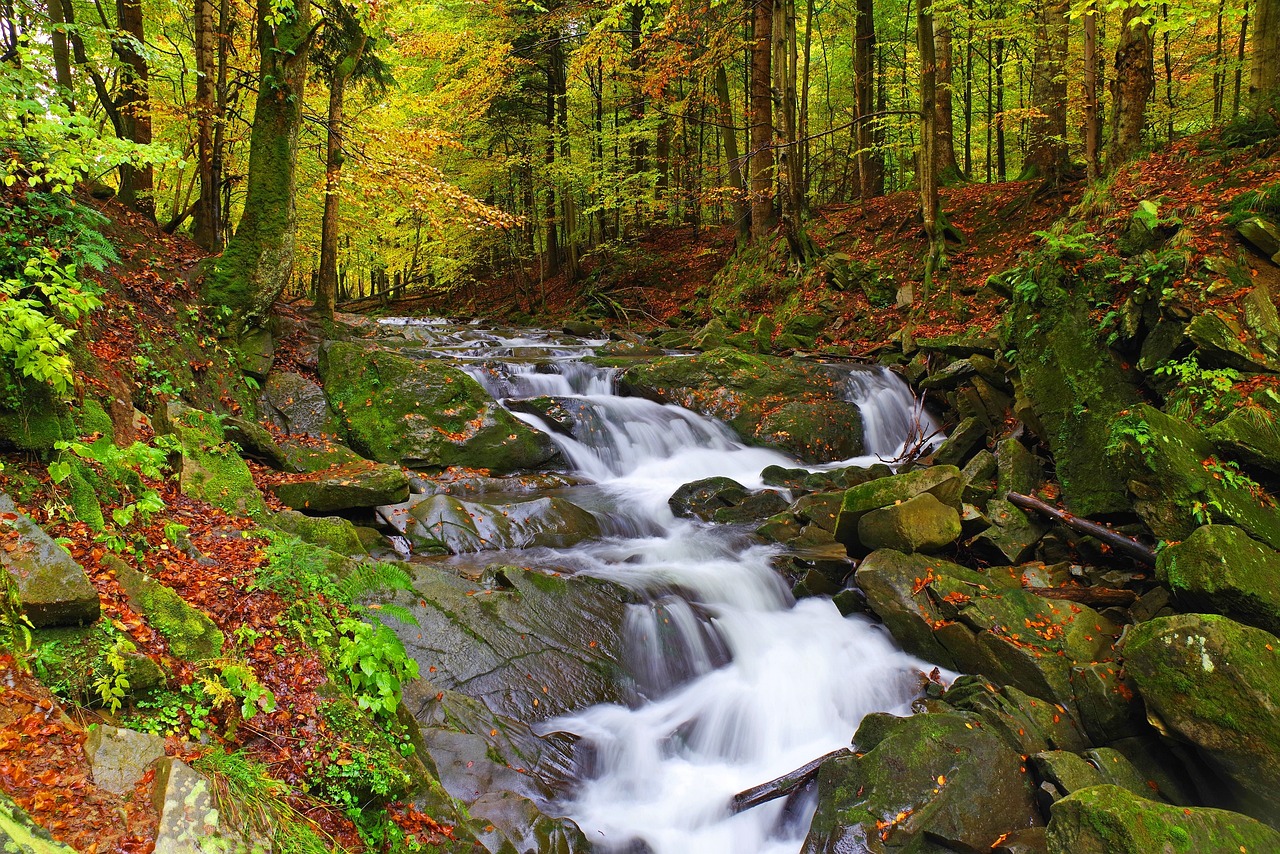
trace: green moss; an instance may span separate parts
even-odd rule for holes
[[[256,517],[266,514],[266,505],[254,482],[249,469],[232,444],[225,441],[221,425],[217,418],[207,413],[182,407],[175,407],[172,426],[181,443],[183,458],[179,484],[185,494],[207,502],[226,511]]]
[[[272,515],[267,522],[274,528],[295,535],[305,542],[342,555],[361,556],[366,555],[367,551],[356,528],[349,520],[335,516],[319,517],[309,516],[293,510],[285,510]]]
[[[87,437],[94,434],[110,437],[114,437],[114,425],[109,416],[99,401],[90,397],[86,397],[75,415],[75,420],[81,437]]]
[[[224,635],[207,615],[184,601],[175,591],[139,572],[120,560],[109,556],[103,560],[110,565],[133,607],[146,618],[149,625],[165,638],[173,655],[185,660],[194,662],[219,656],[224,643]]]

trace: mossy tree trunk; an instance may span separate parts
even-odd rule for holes
[[[335,308],[338,280],[337,248],[338,238],[338,220],[341,192],[341,172],[344,160],[343,147],[343,133],[345,93],[347,85],[363,54],[368,39],[364,36],[351,44],[349,52],[339,61],[331,76],[326,148],[326,184],[319,269],[317,277],[315,300],[316,313],[325,318],[332,319]]]
[[[872,117],[877,110],[875,99],[875,73],[876,41],[873,0],[858,0],[854,36],[854,92],[857,109],[857,157],[859,180],[859,197],[864,200],[884,194],[884,165],[879,145],[881,141],[878,120]]]
[[[1112,139],[1108,163],[1113,168],[1131,159],[1141,147],[1146,105],[1154,89],[1154,44],[1150,23],[1144,18],[1148,6],[1139,0],[1134,0],[1122,11],[1121,30],[1115,58],[1115,76],[1112,83],[1113,102]]]
[[[754,7],[751,50],[750,111],[750,147],[751,233],[753,241],[762,242],[774,225],[773,196],[773,174],[774,170],[772,114],[773,98],[771,87],[772,36],[774,8],[774,0],[759,0]]]
[[[1027,151],[1020,180],[1042,179],[1056,183],[1069,169],[1066,129],[1068,96],[1066,66],[1068,51],[1068,18],[1069,4],[1064,0],[1042,0],[1035,8],[1035,52],[1031,83],[1032,99],[1036,112],[1031,121]]]
[[[941,266],[945,248],[944,230],[940,215],[938,158],[937,65],[932,0],[919,0],[917,19],[917,43],[921,65],[920,86],[921,145],[917,161],[922,217],[928,242],[921,296],[927,298],[935,275]],[[898,303],[903,307],[913,302],[916,296],[909,287],[900,289]]]
[[[257,0],[260,61],[259,90],[252,124],[246,202],[239,226],[205,281],[204,299],[210,305],[231,310],[225,329],[231,335],[261,324],[288,282],[294,259],[296,215],[294,201],[297,140],[301,119],[311,27],[310,4],[298,0],[287,8],[268,0]],[[272,26],[273,11],[279,20]]]
[[[1273,103],[1280,95],[1280,0],[1258,0],[1255,13],[1254,32],[1252,44],[1252,61],[1250,75],[1250,92],[1263,103]]]
[[[965,176],[958,164],[955,153],[954,136],[954,117],[952,93],[953,83],[953,40],[949,21],[944,18],[935,33],[936,75],[936,112],[937,144],[936,148],[937,172],[940,185],[949,186],[964,182]]]
[[[113,50],[120,61],[118,107],[126,138],[137,144],[147,145],[152,142],[151,116],[149,102],[149,69],[146,59],[140,52],[140,46],[145,44],[143,11],[140,0],[117,0],[117,19],[120,32],[112,41]],[[120,186],[119,201],[154,222],[155,218],[153,167],[149,164],[122,164],[120,168]]]

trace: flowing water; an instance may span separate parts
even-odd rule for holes
[[[553,431],[532,415],[519,416],[552,436],[575,470],[596,482],[589,489],[592,509],[604,509],[628,535],[605,538],[555,555],[564,566],[624,584],[646,604],[630,605],[625,630],[631,703],[598,706],[548,722],[543,730],[571,732],[581,738],[582,775],[572,800],[557,806],[575,820],[600,851],[672,854],[791,854],[799,850],[814,810],[813,794],[777,800],[733,816],[727,808],[733,794],[786,773],[827,752],[848,745],[861,717],[873,711],[905,712],[918,693],[924,664],[900,651],[882,629],[859,617],[844,618],[826,598],[795,600],[769,563],[776,550],[755,543],[740,530],[677,519],[666,500],[683,483],[717,474],[751,487],[761,487],[761,470],[773,464],[795,467],[797,462],[776,451],[744,446],[727,426],[680,408],[617,395],[613,372],[581,361],[603,342],[570,342],[531,332],[497,332],[405,321],[404,332],[434,355],[455,360],[501,401],[547,395],[579,400],[572,438]],[[843,463],[865,465],[896,456],[920,421],[933,428],[904,383],[887,370],[849,367],[847,394],[862,410],[868,457]]]

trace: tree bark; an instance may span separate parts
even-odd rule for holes
[[[1011,492],[1006,495],[1006,501],[1021,509],[1033,511],[1079,532],[1093,537],[1112,549],[1148,566],[1154,566],[1156,562],[1155,551],[1137,540],[1115,531],[1102,524],[1087,519],[1083,519],[1054,507],[1036,498],[1018,493]]]
[[[1100,108],[1098,97],[1097,21],[1095,12],[1091,10],[1084,13],[1084,58],[1083,83],[1084,95],[1083,102],[1084,124],[1083,131],[1087,176],[1090,181],[1097,180],[1100,174],[1101,125]]]
[[[74,109],[72,94],[73,81],[71,67],[70,49],[65,27],[68,20],[62,4],[71,0],[47,0],[51,24],[51,44],[55,70],[55,79],[58,85],[64,92],[64,97],[68,106]]]
[[[1123,11],[1115,61],[1115,76],[1112,83],[1113,110],[1112,117],[1112,139],[1108,159],[1109,168],[1113,169],[1131,159],[1141,147],[1146,106],[1154,88],[1154,44],[1150,25],[1142,18],[1148,9],[1142,2],[1133,2]]]
[[[876,144],[876,130],[878,123],[868,117],[875,113],[875,77],[876,38],[874,23],[874,0],[857,0],[854,36],[854,81],[857,116],[857,157],[860,198],[865,199],[884,195],[884,169],[882,155]]]
[[[751,234],[754,241],[762,241],[774,225],[773,204],[773,174],[774,170],[771,77],[771,43],[775,0],[755,0],[751,52],[750,121],[750,178],[752,221]]]
[[[1036,111],[1030,123],[1027,152],[1020,178],[1025,181],[1037,178],[1057,182],[1069,169],[1066,130],[1068,98],[1066,68],[1069,29],[1067,16],[1069,4],[1066,0],[1042,0],[1035,8],[1035,46],[1032,79],[1032,102]]]
[[[113,40],[113,49],[120,61],[118,107],[123,126],[125,138],[139,145],[149,145],[152,140],[151,119],[148,90],[149,69],[140,49],[144,42],[144,24],[141,0],[117,0],[116,7],[118,24],[121,32]],[[153,167],[149,164],[138,165],[124,164],[120,168],[121,183],[118,197],[121,202],[154,222],[155,214]]]
[[[750,204],[746,194],[736,131],[734,124],[726,67],[722,64],[716,68],[715,85],[726,158],[728,165],[729,182],[733,195],[734,222],[740,239],[744,239],[750,236]]]
[[[1258,0],[1255,10],[1250,77],[1250,92],[1257,103],[1272,104],[1280,93],[1280,0]]]
[[[330,95],[327,121],[325,202],[323,215],[319,266],[316,283],[315,310],[321,317],[332,319],[336,300],[338,274],[337,253],[338,223],[341,195],[341,172],[344,160],[343,146],[344,134],[343,128],[345,93],[346,87],[362,56],[367,42],[367,35],[362,35],[335,67],[330,82]]]
[[[940,267],[945,247],[943,231],[939,222],[938,130],[937,93],[937,66],[932,6],[932,0],[919,0],[917,18],[917,45],[921,63],[920,86],[920,120],[921,144],[917,165],[917,172],[924,228],[928,243],[921,297],[928,298],[934,276]],[[905,293],[900,289],[899,306],[909,305],[915,297],[910,285],[905,285]]]
[[[954,136],[954,117],[952,92],[953,80],[953,40],[949,23],[945,23],[935,34],[935,49],[937,62],[936,121],[937,136],[936,161],[937,178],[940,184],[949,185],[963,181],[965,176],[960,170],[955,153]]]
[[[271,25],[272,0],[257,0],[257,22],[260,59],[258,94],[252,123],[245,209],[235,233],[205,283],[203,296],[207,303],[230,310],[226,332],[233,335],[263,322],[288,282],[294,261],[296,220],[295,197],[297,141],[302,115],[309,45],[312,38],[310,4],[297,0],[292,8],[283,10],[283,20]]]
[[[197,171],[200,189],[193,220],[193,240],[207,251],[218,251],[222,242],[219,208],[219,187],[214,165],[214,138],[217,35],[215,30],[213,0],[196,0],[194,25],[195,69],[195,108],[197,147]]]

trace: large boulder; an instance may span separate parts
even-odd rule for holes
[[[885,548],[905,552],[933,552],[948,546],[961,536],[961,519],[956,509],[941,502],[930,493],[926,492],[898,504],[870,511],[858,521],[858,540],[867,551]]]
[[[942,465],[880,478],[855,485],[846,491],[838,514],[834,531],[836,540],[852,550],[861,548],[858,531],[862,517],[874,510],[895,505],[927,492],[942,504],[958,510],[961,505],[961,494],[965,485],[961,471],[953,466]]]
[[[876,713],[865,718],[853,741],[862,754],[825,762],[818,776],[818,808],[802,850],[806,854],[838,854],[859,850],[881,854],[900,851],[991,850],[1008,833],[1040,822],[1023,758],[973,715],[958,712],[921,714],[902,719]]]
[[[94,783],[99,787],[120,795],[130,793],[152,764],[165,755],[165,740],[163,736],[100,724],[89,731],[84,747],[84,752],[91,766]]]
[[[696,518],[709,522],[719,510],[734,507],[747,498],[751,493],[748,488],[728,477],[716,476],[683,484],[668,498],[668,505],[677,517],[686,518]]]
[[[1186,329],[1187,336],[1196,346],[1198,355],[1206,366],[1230,368],[1251,373],[1280,370],[1280,363],[1265,353],[1235,316],[1218,309],[1211,309],[1191,320]]]
[[[599,520],[588,511],[560,497],[545,497],[505,504],[491,504],[463,501],[445,493],[417,498],[405,504],[380,507],[378,512],[386,522],[394,526],[418,548],[441,547],[454,554],[483,551],[540,547],[565,548],[601,534]]]
[[[1245,219],[1237,224],[1237,231],[1246,242],[1275,263],[1280,264],[1280,231],[1280,225],[1262,217],[1253,216]]]
[[[1218,852],[1227,854],[1280,851],[1280,833],[1266,825],[1240,814],[1218,809],[1177,807],[1147,799],[1117,785],[1099,785],[1083,789],[1053,804],[1048,831],[1049,854],[1153,854],[1157,852]]]
[[[191,662],[195,662],[219,656],[224,642],[224,635],[207,615],[184,600],[172,589],[145,575],[115,556],[106,556],[103,561],[114,573],[132,608],[144,616],[149,624],[168,642],[170,650],[175,657]]]
[[[7,494],[0,492],[0,567],[12,577],[23,612],[34,627],[75,625],[94,621],[98,618],[100,609],[99,597],[83,568],[32,520],[20,512]]]
[[[341,424],[331,411],[323,389],[312,380],[299,374],[280,371],[269,375],[263,387],[259,406],[264,418],[268,418],[282,433],[320,438],[340,435]]]
[[[1216,460],[1214,447],[1195,427],[1144,403],[1116,422],[1114,429],[1116,440],[1111,452],[1128,479],[1137,512],[1156,536],[1167,541],[1184,540],[1205,521],[1234,524],[1273,548],[1280,549],[1280,510],[1260,486],[1243,474]]]
[[[691,357],[663,357],[629,368],[620,376],[624,392],[664,403],[676,404],[728,423],[748,442],[776,447],[812,462],[831,462],[857,456],[863,452],[861,413],[856,405],[843,399],[843,381],[839,372],[814,363],[753,354],[730,348],[719,348]]]
[[[1159,618],[1134,626],[1120,647],[1127,669],[1146,704],[1148,719],[1163,733],[1196,746],[1215,771],[1225,780],[1230,794],[1243,811],[1272,822],[1280,815],[1280,676],[1280,640],[1269,633],[1217,615],[1186,614]]]
[[[433,359],[416,360],[384,350],[346,342],[333,342],[321,352],[320,372],[330,407],[339,414],[351,446],[366,458],[418,468],[461,466],[504,472],[538,467],[553,460],[558,452],[548,436],[525,425],[496,403],[476,381],[458,369]]]
[[[1280,395],[1274,389],[1266,388],[1254,394],[1247,405],[1233,409],[1228,416],[1205,431],[1205,435],[1222,455],[1265,470],[1274,475],[1280,474]]]
[[[404,502],[409,496],[409,478],[400,467],[366,460],[359,460],[319,471],[289,476],[278,481],[271,486],[271,490],[281,502],[293,509],[319,514],[329,514],[343,511]]]
[[[1217,613],[1276,634],[1280,634],[1280,554],[1251,538],[1241,528],[1225,525],[1206,525],[1197,529],[1185,541],[1169,545],[1158,554],[1157,575],[1174,593],[1183,611]]]
[[[257,517],[266,515],[266,504],[254,481],[251,473],[235,447],[226,437],[220,420],[214,415],[191,408],[177,402],[171,402],[168,407],[169,427],[177,437],[181,446],[179,485],[184,494],[232,513]]]

